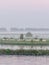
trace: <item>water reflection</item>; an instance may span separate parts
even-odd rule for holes
[[[49,56],[13,56],[15,55],[11,56],[13,55],[7,56],[9,55],[3,55],[5,56],[0,56],[0,65],[49,65]]]

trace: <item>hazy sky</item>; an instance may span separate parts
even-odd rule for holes
[[[38,28],[45,28],[43,27],[48,28],[49,28],[49,0],[0,0],[0,27],[6,27],[7,28],[14,27],[21,28],[19,27],[23,28],[22,27],[24,28],[29,27],[34,28],[38,27],[36,28],[40,27]]]

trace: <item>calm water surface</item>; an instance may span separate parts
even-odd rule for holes
[[[2,55],[4,56],[0,56],[0,65],[49,65],[49,56],[13,56],[15,55],[11,56],[13,55],[7,56],[9,55]]]

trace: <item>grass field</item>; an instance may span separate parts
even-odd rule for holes
[[[13,45],[49,45],[49,40],[43,41],[23,41],[21,40],[19,41],[15,39],[7,39],[9,40],[5,39],[6,40],[0,39],[0,44]]]

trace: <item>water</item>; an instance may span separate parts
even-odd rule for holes
[[[9,56],[7,55],[2,55],[4,56],[0,56],[0,65],[49,65],[49,56],[16,56],[12,55],[14,56],[10,55]]]
[[[16,50],[20,49],[29,50],[29,49],[36,50],[49,50],[49,46],[48,45],[46,46],[32,46],[26,45],[28,46],[24,45],[25,46],[21,45],[22,46],[18,45],[0,45],[0,49],[5,49]]]

